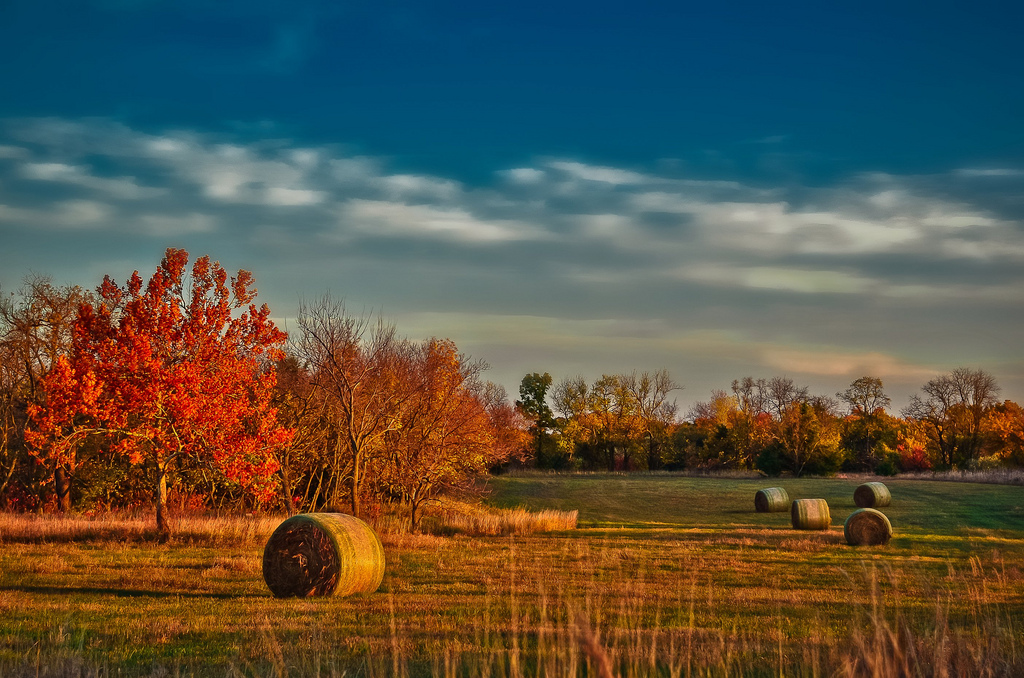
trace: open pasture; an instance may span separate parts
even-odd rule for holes
[[[546,534],[491,536],[382,535],[389,563],[379,592],[342,598],[275,600],[262,581],[260,557],[275,520],[233,519],[204,528],[192,526],[169,544],[156,544],[141,529],[120,540],[116,531],[98,529],[82,538],[55,529],[33,533],[11,516],[0,520],[0,675],[100,675],[327,676],[331,675],[650,676],[747,675],[1020,675],[1024,668],[1024,492],[1021,487],[889,480],[894,504],[884,509],[896,533],[888,546],[852,548],[843,540],[842,523],[855,508],[852,492],[860,481],[840,479],[741,480],[650,475],[534,475],[491,479],[493,506],[580,510],[580,529]],[[834,525],[823,533],[790,530],[789,513],[755,514],[753,493],[770,484],[784,485],[792,498],[822,497],[829,501]]]

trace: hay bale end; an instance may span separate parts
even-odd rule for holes
[[[850,514],[844,525],[844,533],[847,543],[853,546],[874,545],[886,545],[892,537],[892,529],[890,521],[882,512],[871,508],[861,508]]]
[[[891,495],[887,487],[882,482],[869,482],[861,485],[856,488],[854,494],[854,500],[857,507],[864,508],[875,508],[889,506],[891,503]]]
[[[371,593],[377,590],[382,580],[385,566],[384,552],[379,538],[365,522],[352,516],[338,513],[312,513],[293,516],[281,523],[268,540],[263,554],[263,575],[268,587],[275,597],[343,596],[353,593]]]

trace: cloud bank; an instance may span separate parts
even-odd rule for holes
[[[262,296],[286,323],[301,300],[330,290],[356,308],[377,309],[412,336],[445,335],[493,365],[492,377],[514,390],[522,373],[545,370],[558,377],[666,367],[687,387],[679,402],[692,402],[740,377],[785,374],[830,394],[865,374],[882,377],[899,401],[935,373],[963,364],[983,367],[997,374],[1009,397],[1024,398],[1024,365],[1016,342],[1024,328],[1024,205],[1020,201],[1024,169],[974,166],[926,176],[859,175],[828,185],[770,185],[688,176],[684,172],[605,166],[575,158],[541,158],[521,167],[495,168],[491,180],[473,185],[448,177],[391,168],[387,159],[353,153],[341,145],[310,145],[287,139],[232,139],[193,130],[146,131],[103,120],[7,120],[0,129],[0,285],[9,293],[30,270],[91,287],[108,273],[122,280],[133,270],[150,271],[166,246],[179,246],[255,272]]]

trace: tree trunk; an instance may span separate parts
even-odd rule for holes
[[[167,469],[166,464],[158,463],[158,478],[155,496],[156,506],[156,518],[158,538],[162,542],[166,541],[170,535],[170,529],[167,512]]]
[[[63,465],[58,464],[54,471],[54,479],[55,487],[58,503],[58,507],[61,512],[66,513],[71,510],[71,479],[66,469]]]
[[[360,512],[359,491],[360,459],[358,454],[354,454],[350,484],[351,505],[352,515],[359,518]]]
[[[289,515],[293,515],[296,513],[293,495],[293,490],[290,475],[287,456],[281,466],[281,472],[282,492],[285,499],[285,503],[286,509]]]

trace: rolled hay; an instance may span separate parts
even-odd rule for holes
[[[882,482],[869,482],[861,485],[856,488],[854,494],[854,500],[857,507],[864,508],[873,508],[889,506],[891,502],[891,495],[887,487]]]
[[[370,526],[356,517],[339,513],[313,513],[296,515],[282,522],[268,539],[263,556],[263,575],[268,587],[275,597],[302,597],[336,595],[342,596],[354,593],[371,593],[377,590],[382,580],[385,567],[385,558],[381,542]]]
[[[861,508],[850,514],[844,525],[844,534],[848,544],[853,546],[876,545],[883,545],[888,543],[892,536],[892,528],[889,520],[883,513],[871,508]]]
[[[827,530],[831,524],[831,517],[826,499],[800,499],[792,501],[791,510],[792,525],[794,529],[807,530]]]
[[[765,512],[779,512],[786,511],[790,505],[790,499],[786,490],[781,487],[773,487],[759,490],[755,495],[754,502],[756,511],[760,513]]]

